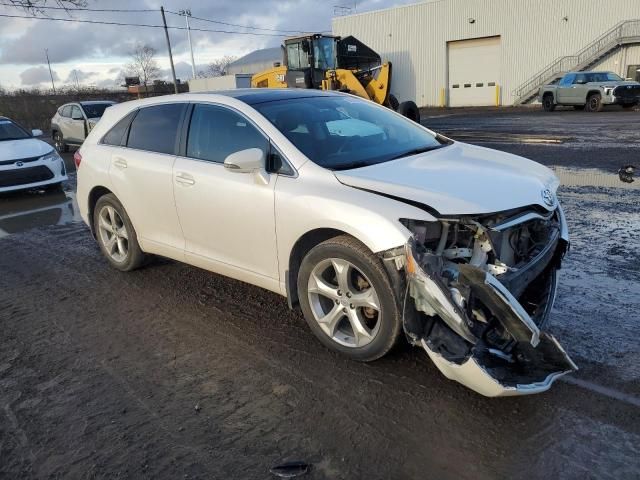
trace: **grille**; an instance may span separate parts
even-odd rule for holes
[[[615,88],[614,93],[615,96],[621,98],[635,98],[640,97],[640,85],[623,85]]]
[[[22,168],[0,172],[0,187],[9,187],[29,184],[48,180],[54,177],[53,172],[44,166],[37,166],[39,167],[26,168]]]
[[[13,164],[17,162],[21,162],[26,163],[35,161],[40,159],[43,155],[40,156],[20,159],[19,159],[6,160],[0,161],[0,165],[9,165]]]

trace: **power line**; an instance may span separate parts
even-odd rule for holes
[[[217,24],[241,28],[259,30],[275,32],[296,33],[306,33],[305,31],[295,30],[272,29],[268,28],[256,27],[224,22],[191,15],[190,18],[196,20]],[[169,10],[165,10],[165,12],[170,14],[177,15],[182,15],[178,12],[171,11]]]
[[[73,11],[106,12],[152,12],[157,13],[157,9],[98,9],[81,7],[77,7],[69,8],[58,6],[59,7],[51,6],[41,6],[33,4],[29,5],[29,4],[24,5],[8,3],[0,3],[0,6],[7,6],[17,8],[29,9],[36,10],[62,10],[70,12]]]
[[[59,21],[70,23],[80,23],[97,24],[119,26],[131,26],[151,28],[164,28],[164,25],[131,23],[117,22],[101,21],[85,20],[66,18],[41,17],[25,16],[5,14],[0,14],[0,17],[11,18],[18,18],[34,20]],[[193,31],[239,35],[266,36],[279,37],[287,36],[284,34],[267,33],[253,32],[243,32],[223,30],[196,28],[190,28]],[[186,27],[170,26],[166,28],[177,30],[186,30]]]
[[[0,6],[5,6],[17,8],[32,8],[35,10],[50,10],[72,12],[76,11],[85,12],[131,13],[150,12],[157,13],[157,9],[100,9],[80,7],[75,7],[71,8],[50,6],[34,6],[32,7],[0,2]],[[257,30],[273,32],[282,32],[287,34],[294,33],[306,33],[305,31],[280,29],[274,29],[237,24],[214,20],[201,17],[191,16],[192,19],[210,23],[218,24],[228,26],[253,30]],[[180,12],[165,10],[165,13],[181,16]],[[44,18],[42,17],[34,17],[37,18]]]

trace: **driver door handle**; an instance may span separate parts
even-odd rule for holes
[[[113,163],[115,167],[122,169],[126,169],[128,165],[125,159],[118,157],[116,158],[115,158]]]

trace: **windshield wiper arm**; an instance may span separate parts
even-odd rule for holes
[[[393,157],[389,160],[393,160],[422,153],[437,149],[442,147],[442,145],[437,145],[433,146],[429,146],[413,149]]]

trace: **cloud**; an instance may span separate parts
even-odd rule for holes
[[[79,69],[75,69],[70,71],[65,81],[67,83],[74,83],[77,81],[82,82],[91,78],[99,75],[99,73],[92,71],[86,72]]]
[[[48,68],[43,66],[36,67],[32,67],[25,70],[20,73],[20,77],[22,85],[31,86],[46,82],[51,82],[51,77]],[[58,81],[59,79],[58,75],[55,70],[52,70],[52,73],[54,81]]]
[[[17,84],[19,75],[15,65],[27,67],[47,65],[43,49],[48,48],[52,65],[65,73],[79,65],[109,64],[109,70],[98,70],[101,74],[91,77],[91,84],[110,80],[121,72],[118,63],[126,64],[136,44],[143,43],[157,49],[156,58],[161,69],[168,69],[169,65],[164,33],[161,28],[76,23],[44,20],[0,18],[0,74],[4,83]],[[253,30],[218,24],[192,18],[191,23],[195,61],[200,65],[205,65],[217,58],[227,55],[241,56],[257,49],[280,45],[285,37],[294,35],[296,31],[330,31],[334,4],[343,2],[319,2],[315,0],[235,0],[231,2],[196,2],[191,8],[193,16],[234,24],[291,31],[270,36],[276,32],[264,30]],[[130,13],[116,12],[52,12],[49,17],[71,19],[160,25],[161,21],[159,10],[147,12]],[[186,81],[191,76],[189,49],[186,31],[173,29],[169,33],[178,77]],[[185,18],[171,13],[185,7],[183,2],[176,0],[163,0],[169,26],[185,27]],[[415,0],[360,0],[358,4],[358,12],[415,2]],[[155,8],[158,3],[151,0],[141,0],[134,5],[128,0],[109,0],[109,9]],[[24,10],[0,5],[0,12],[25,16]],[[197,29],[263,33],[268,35],[228,34]],[[98,7],[97,2],[89,2],[89,8]],[[83,68],[88,73],[97,67]],[[76,78],[68,78],[72,84]],[[170,79],[170,73],[164,76]]]

